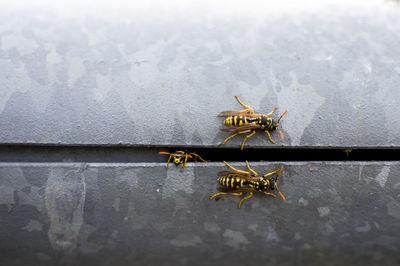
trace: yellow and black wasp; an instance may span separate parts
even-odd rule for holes
[[[199,159],[204,162],[208,162],[208,161],[203,159],[202,157],[197,154],[193,152],[181,151],[177,151],[173,153],[165,152],[159,152],[159,154],[163,154],[170,155],[166,166],[167,169],[172,158],[174,164],[177,166],[181,164],[183,164],[182,168],[181,166],[181,171],[183,171],[188,159],[194,159],[196,162],[198,158]]]
[[[252,169],[250,167],[247,160],[246,162],[249,172],[236,169],[224,161],[225,164],[232,169],[219,172],[217,181],[223,186],[218,188],[221,192],[215,194],[210,197],[210,200],[220,195],[227,194],[240,196],[244,193],[250,193],[239,201],[238,208],[240,209],[242,203],[245,199],[249,199],[253,196],[253,192],[259,191],[271,196],[276,197],[272,192],[275,188],[284,201],[285,198],[278,188],[277,184],[277,180],[283,169],[283,166],[279,169],[259,177],[257,173]],[[272,177],[266,178],[276,173],[276,177],[274,178]]]
[[[281,119],[287,112],[287,110],[282,114],[278,120],[274,120],[268,116],[271,116],[277,108],[276,106],[270,113],[266,114],[254,114],[254,109],[246,105],[235,95],[236,100],[243,106],[247,109],[239,111],[225,111],[218,114],[219,117],[227,117],[224,121],[225,126],[220,128],[223,131],[232,132],[236,134],[234,134],[224,140],[221,145],[225,144],[228,140],[240,134],[251,133],[246,136],[241,145],[241,150],[243,150],[244,145],[247,139],[254,135],[257,129],[263,130],[266,132],[271,143],[276,143],[272,139],[270,135],[270,131],[278,131],[280,135],[282,140],[284,139],[283,133],[279,129],[279,123]]]

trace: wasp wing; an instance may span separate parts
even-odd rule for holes
[[[231,111],[224,111],[218,114],[217,116],[220,117],[237,116],[247,116],[251,114],[249,112],[245,112],[237,111],[229,110]]]
[[[221,187],[217,187],[218,191],[223,192],[233,193],[244,192],[252,192],[257,191],[256,189],[248,187],[237,188]]]
[[[265,114],[248,114],[245,116],[256,118],[263,116]]]
[[[232,170],[226,170],[218,172],[218,176],[232,177],[239,178],[247,180],[248,177],[252,177],[249,175],[244,173],[240,173]]]
[[[258,129],[262,129],[261,125],[253,123],[249,123],[242,126],[228,126],[220,127],[221,132],[222,131],[231,132],[237,132],[249,130]]]
[[[262,116],[262,114],[251,114],[247,111],[234,111],[230,110],[232,111],[224,111],[218,114],[217,116],[220,117],[237,116],[241,116],[250,117],[254,118]]]
[[[239,178],[243,179],[247,181],[260,181],[261,178],[259,177],[255,177],[248,174],[242,173],[237,172],[232,170],[223,170],[225,171],[220,171],[218,174],[218,176],[222,176],[231,177]]]

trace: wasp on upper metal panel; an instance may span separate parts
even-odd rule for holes
[[[181,171],[183,171],[188,159],[194,159],[196,162],[198,158],[199,159],[204,162],[208,162],[208,161],[203,159],[202,157],[197,154],[193,152],[181,151],[177,151],[173,153],[165,152],[159,152],[159,154],[163,154],[170,155],[166,166],[167,169],[172,158],[174,164],[177,166],[181,164],[183,164],[182,168],[181,166]]]
[[[240,134],[250,133],[244,139],[241,146],[241,150],[243,150],[244,145],[247,139],[254,135],[257,129],[263,130],[266,132],[271,143],[276,143],[272,139],[270,135],[270,131],[278,131],[283,141],[284,137],[283,134],[279,128],[279,123],[281,119],[287,112],[287,110],[280,116],[278,120],[274,120],[268,116],[271,116],[277,108],[276,106],[270,113],[266,114],[254,114],[254,110],[250,107],[241,102],[241,100],[235,95],[236,100],[243,106],[247,109],[239,111],[225,111],[218,114],[219,117],[227,117],[224,121],[225,126],[220,128],[223,131],[232,132],[236,134],[234,134],[224,140],[221,145],[225,144],[228,140]]]
[[[253,192],[259,191],[271,196],[276,197],[272,192],[275,188],[284,201],[285,198],[278,188],[277,184],[277,180],[283,169],[283,166],[279,169],[259,177],[257,173],[252,169],[250,167],[247,160],[246,162],[249,172],[236,169],[224,161],[225,164],[232,169],[219,172],[217,181],[224,187],[217,188],[220,192],[215,194],[210,197],[210,200],[220,195],[227,194],[240,196],[244,193],[249,192],[249,195],[245,196],[239,201],[238,208],[240,209],[242,203],[245,199],[249,199],[253,196]],[[276,177],[275,178],[271,176],[276,173]],[[272,177],[267,178],[268,176]]]

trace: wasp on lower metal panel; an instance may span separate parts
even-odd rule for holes
[[[177,166],[181,164],[183,164],[182,168],[181,166],[181,171],[183,171],[186,164],[188,160],[188,158],[190,159],[194,159],[196,162],[198,158],[199,159],[204,162],[208,162],[208,161],[203,159],[202,157],[197,154],[193,152],[181,151],[177,151],[173,153],[165,152],[159,152],[159,154],[163,154],[170,155],[166,166],[167,169],[172,158],[174,164]]]
[[[236,169],[224,161],[225,164],[232,169],[219,172],[217,181],[224,187],[217,188],[220,192],[213,195],[209,198],[212,199],[217,196],[227,194],[240,196],[247,192],[250,193],[239,201],[238,208],[240,209],[241,205],[244,200],[252,197],[254,192],[258,191],[270,196],[277,197],[272,192],[275,188],[284,201],[285,198],[278,188],[277,184],[277,180],[283,169],[283,166],[279,169],[259,177],[257,173],[252,169],[250,167],[247,160],[246,162],[249,172]],[[267,177],[277,173],[275,178],[271,177],[267,178]]]
[[[278,131],[280,135],[282,140],[284,139],[283,133],[279,129],[279,123],[281,119],[287,112],[287,110],[282,114],[278,120],[274,120],[268,116],[271,116],[277,108],[276,106],[270,113],[266,114],[254,114],[254,110],[250,107],[241,102],[241,100],[235,95],[236,100],[243,106],[247,109],[239,111],[225,111],[218,114],[219,117],[227,117],[224,121],[225,126],[220,128],[223,132],[224,131],[235,133],[229,137],[224,140],[221,145],[225,144],[228,140],[240,134],[250,133],[244,139],[241,146],[241,150],[243,150],[244,145],[247,139],[254,135],[257,129],[263,130],[266,132],[269,139],[272,143],[276,143],[272,139],[270,135],[270,131]]]

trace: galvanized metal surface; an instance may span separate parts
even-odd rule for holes
[[[224,196],[217,201],[207,199],[216,191],[216,173],[226,167],[220,163],[188,164],[183,174],[175,166],[166,170],[161,163],[49,163],[49,161],[96,161],[109,156],[111,161],[126,161],[129,156],[155,162],[148,146],[215,147],[229,135],[218,131],[222,121],[215,115],[221,111],[241,108],[232,96],[236,94],[258,112],[267,113],[275,106],[279,107],[277,115],[288,109],[281,126],[286,138],[283,142],[274,134],[277,144],[271,145],[263,133],[248,140],[247,147],[400,147],[400,126],[398,119],[400,100],[400,12],[399,5],[387,2],[364,6],[361,2],[296,12],[214,13],[207,9],[181,10],[170,8],[161,13],[124,9],[68,9],[19,7],[15,9],[0,8],[0,143],[13,145],[0,149],[0,160],[18,163],[0,163],[0,265],[265,265],[400,265],[400,164],[396,162],[287,162],[279,185],[288,200],[274,199],[261,194],[245,201],[240,211],[236,207],[240,197]],[[40,144],[61,145],[58,149],[35,148],[44,163],[20,163],[34,159],[27,146],[15,150],[13,144]],[[257,171],[270,171],[280,167],[280,163],[251,163]],[[79,151],[82,145],[96,145],[89,155]],[[242,137],[228,141],[228,146],[239,147]],[[100,148],[103,145],[121,145],[115,149]],[[62,145],[78,145],[69,150]]]
[[[239,265],[396,265],[400,263],[400,163],[342,162],[300,162],[286,164],[278,185],[288,200],[269,197],[259,194],[244,202],[240,211],[236,208],[239,196],[223,196],[217,201],[208,198],[217,191],[216,174],[227,167],[220,163],[208,163],[188,164],[183,174],[175,167],[166,168],[158,163],[138,164],[18,164],[0,163],[0,265]],[[251,163],[254,169],[261,173],[277,169],[281,164]],[[239,168],[244,168],[244,164],[233,164]]]
[[[287,12],[229,13],[215,14],[206,10],[160,9],[150,13],[134,10],[113,9],[115,14],[107,9],[61,10],[57,15],[52,8],[32,8],[0,9],[0,131],[0,143],[165,145],[216,146],[229,135],[216,130],[222,121],[215,115],[221,111],[240,108],[232,96],[237,94],[258,112],[269,113],[275,105],[279,107],[277,114],[290,110],[281,123],[286,139],[274,146],[393,147],[400,147],[400,124],[398,120],[400,101],[400,9],[396,4],[383,1],[374,5],[350,4],[339,7],[334,5],[311,12]],[[248,147],[272,146],[261,133],[248,141]],[[227,145],[238,146],[241,140],[238,136]]]

